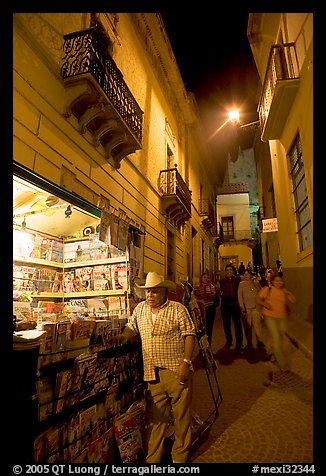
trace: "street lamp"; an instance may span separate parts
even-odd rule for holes
[[[208,142],[226,126],[230,123],[237,126],[238,129],[242,129],[251,126],[258,124],[260,122],[259,120],[245,124],[241,125],[240,120],[240,115],[239,110],[235,109],[232,109],[228,114],[228,119],[226,119],[224,123],[215,130],[207,140],[207,142]]]
[[[230,122],[235,124],[240,124],[240,115],[238,110],[236,109],[232,109],[228,114],[229,120]],[[261,122],[258,120],[246,124],[240,125],[239,126],[239,128],[244,128],[255,125],[255,124],[259,124]]]
[[[237,109],[233,109],[228,113],[229,121],[232,123],[238,123],[239,121],[239,111]]]

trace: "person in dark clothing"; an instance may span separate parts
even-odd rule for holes
[[[243,276],[246,269],[244,264],[241,260],[240,266],[239,264],[238,272],[239,276]]]
[[[216,295],[216,290],[214,285],[210,282],[209,277],[207,272],[203,272],[200,277],[200,281],[194,288],[194,292],[197,302],[201,302],[205,309],[205,316],[206,332],[210,346],[211,346],[212,342],[212,336],[215,317],[216,311],[215,301]]]
[[[236,350],[242,352],[243,350],[243,335],[240,309],[238,299],[238,289],[241,278],[235,275],[233,266],[228,264],[225,268],[225,277],[220,280],[221,308],[221,312],[224,331],[226,339],[226,346],[231,347],[233,342],[231,327],[231,320],[233,320],[236,342]]]

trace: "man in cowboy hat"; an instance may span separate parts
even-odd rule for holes
[[[186,463],[191,443],[191,405],[193,368],[191,359],[195,344],[195,328],[187,309],[184,305],[178,302],[169,300],[167,296],[169,290],[175,289],[175,285],[172,281],[166,280],[155,272],[148,272],[144,286],[138,286],[146,291],[146,300],[139,303],[135,308],[119,339],[120,343],[130,339],[137,334],[141,336],[144,373],[144,380],[148,382],[147,414],[149,419],[148,426],[147,450],[146,463],[160,463],[164,444],[165,433],[167,428],[171,409],[174,417],[175,437],[171,452],[173,461],[177,463]]]

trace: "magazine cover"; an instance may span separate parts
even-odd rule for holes
[[[56,336],[55,351],[64,351],[66,348],[66,342],[70,340],[70,329],[71,325],[70,321],[62,321],[57,323]]]
[[[97,358],[97,354],[81,354],[75,358],[73,369],[73,376],[71,388],[71,394],[69,400],[69,407],[78,401],[79,401],[82,395],[82,391],[87,370],[89,366],[93,369],[94,362],[96,363]]]
[[[76,268],[75,271],[75,277],[79,277],[80,278],[81,286],[82,291],[85,291],[92,290],[93,272],[93,267],[84,267],[80,268]]]
[[[59,413],[67,406],[66,402],[67,398],[67,394],[70,392],[72,381],[73,374],[72,370],[68,369],[57,372],[56,377],[55,392],[54,413]]]
[[[68,424],[68,442],[69,454],[70,460],[74,460],[80,452],[81,450],[80,437],[79,414],[78,412],[72,415],[69,420],[67,426]]]
[[[117,414],[119,410],[119,403],[116,398],[118,392],[119,386],[119,382],[117,379],[113,379],[113,380],[110,386],[107,391],[105,399],[105,406],[107,414],[108,419],[109,419]]]
[[[103,358],[99,357],[97,360],[97,366],[94,379],[94,393],[97,393],[103,390],[108,389],[112,382],[113,378],[114,367],[115,357],[107,358]]]
[[[145,424],[145,411],[141,406],[132,408],[131,406],[124,414],[118,417],[114,418],[114,433],[122,463],[139,463],[144,461],[145,454],[144,447],[143,436],[141,430]]]
[[[86,316],[84,314],[88,314],[87,301],[87,299],[70,299],[65,305],[64,311],[68,318],[72,320],[76,319],[80,319]]]
[[[92,358],[93,359],[89,359],[84,371],[83,378],[81,386],[81,392],[80,399],[85,398],[90,396],[94,394],[94,384],[96,375],[97,365],[97,354],[95,353],[96,354],[91,354]]]
[[[14,315],[19,319],[28,320],[28,321],[32,320],[32,311],[31,304],[32,303],[28,302],[13,301],[13,315]]]
[[[81,449],[83,450],[89,446],[92,441],[92,429],[96,426],[97,414],[97,408],[96,404],[88,408],[79,412],[79,424],[81,443]]]
[[[54,392],[52,380],[50,377],[45,377],[36,381],[36,386],[38,401],[38,417],[39,421],[42,421],[49,417],[53,413],[54,401]]]
[[[128,281],[127,279],[128,275],[128,271],[127,266],[123,263],[119,263],[121,264],[112,265],[113,287],[113,289],[118,290],[127,290],[128,285]]]
[[[62,463],[64,462],[64,452],[63,448],[67,445],[67,428],[65,424],[59,424],[51,427],[38,436],[34,441],[34,462],[39,463],[49,462]]]
[[[90,340],[90,345],[92,345],[94,350],[100,350],[100,349],[113,346],[113,342],[111,337],[112,335],[112,324],[111,320],[107,319],[96,319],[92,334]]]
[[[80,319],[72,321],[71,326],[71,339],[74,340],[82,339],[86,339],[90,338],[95,322],[90,320],[83,319]]]
[[[106,305],[106,301],[105,299],[95,298],[90,298],[88,299],[87,300],[87,307],[89,315],[89,317],[94,318],[107,318],[108,314],[108,310]]]
[[[43,338],[40,348],[40,354],[45,353],[52,353],[55,347],[56,337],[56,322],[44,322],[42,325],[42,330],[46,331],[45,338]]]

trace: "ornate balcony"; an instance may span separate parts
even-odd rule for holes
[[[280,139],[284,127],[299,87],[299,64],[294,42],[280,45],[273,45],[271,49],[264,81],[258,111],[262,131],[261,140],[264,141]]]
[[[201,224],[202,228],[206,231],[212,231],[214,225],[216,230],[216,225],[215,212],[214,208],[211,202],[208,198],[205,199],[200,199],[199,202],[199,215],[203,218]]]
[[[107,45],[104,39],[96,28],[91,28],[86,30],[73,33],[64,36],[64,55],[61,73],[66,89],[66,117],[73,115],[78,120],[80,134],[85,133],[87,129],[93,137],[95,147],[103,146],[107,161],[115,168],[119,168],[121,160],[130,154],[141,148],[142,136],[142,119],[143,113],[130,91],[123,78],[122,74],[107,51]]]
[[[217,250],[222,243],[223,245],[224,239],[223,232],[223,228],[220,222],[213,227],[212,234],[216,238],[214,242],[214,246],[215,246]]]
[[[176,228],[180,228],[187,221],[191,218],[191,193],[178,171],[177,168],[173,168],[160,171],[159,180],[159,185],[162,196],[162,201],[163,211],[169,220]]]
[[[249,186],[247,182],[242,182],[240,183],[225,183],[217,187],[217,195],[235,194],[240,193],[249,193]]]
[[[225,231],[223,236],[225,244],[227,242],[237,243],[250,240],[252,239],[251,232],[251,230],[234,230],[226,234]]]

